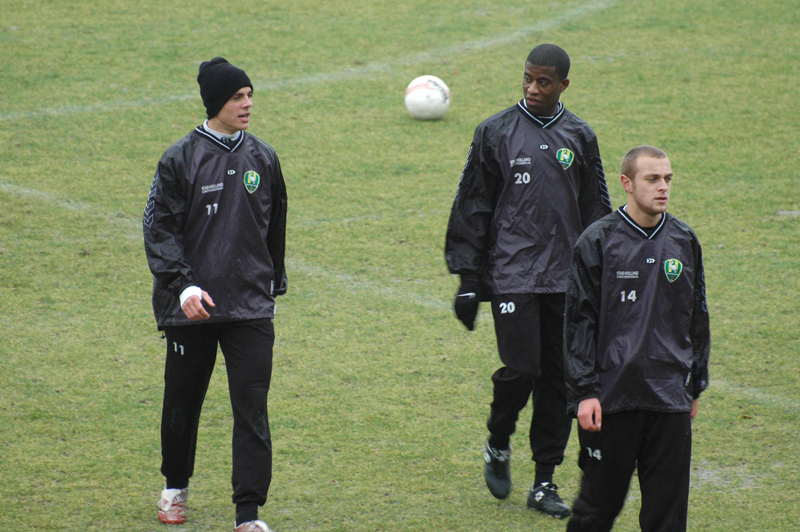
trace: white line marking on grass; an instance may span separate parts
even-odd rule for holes
[[[117,214],[111,214],[104,210],[82,202],[62,198],[50,193],[19,186],[11,183],[4,182],[0,182],[0,192],[31,199],[37,202],[41,202],[75,212],[85,213],[102,219],[113,225],[121,225],[126,228],[125,236],[131,239],[142,239],[141,222],[135,226],[139,233],[135,233],[131,230],[134,226],[133,221],[128,217]]]
[[[360,67],[354,67],[328,73],[324,73],[300,78],[276,82],[257,87],[262,90],[274,90],[323,82],[342,81],[354,78],[389,72],[398,67],[407,67],[429,62],[434,59],[450,58],[464,55],[466,51],[482,51],[512,43],[539,32],[559,27],[565,23],[584,17],[594,12],[609,8],[614,4],[616,0],[599,0],[574,8],[561,11],[553,18],[542,20],[531,26],[510,32],[505,32],[497,36],[487,37],[453,45],[447,48],[418,53],[386,63],[373,63]]]
[[[0,122],[11,120],[52,117],[59,117],[83,114],[108,112],[131,108],[140,108],[150,106],[157,106],[178,101],[185,101],[199,97],[194,94],[188,95],[180,95],[166,96],[159,98],[144,98],[132,100],[119,100],[101,101],[93,104],[52,107],[33,111],[23,111],[0,114]]]
[[[391,300],[406,302],[428,308],[445,311],[449,309],[449,302],[410,290],[406,281],[398,280],[396,286],[387,285],[366,279],[360,279],[357,275],[314,265],[301,259],[290,257],[286,259],[290,270],[318,278],[324,278],[341,285],[353,292],[363,292],[384,297]],[[34,200],[71,211],[84,213],[124,227],[124,236],[132,240],[143,239],[141,218],[133,219],[129,217],[113,214],[85,203],[67,200],[52,194],[0,181],[0,192]]]
[[[361,279],[356,275],[313,264],[301,259],[290,257],[288,261],[289,269],[307,275],[327,279],[344,286],[355,292],[361,292],[444,312],[450,312],[450,301],[441,299],[409,289],[409,285],[401,280],[394,286],[371,280]],[[67,200],[52,194],[0,181],[0,192],[31,199],[76,212],[81,212],[104,219],[116,225],[121,224],[125,229],[125,237],[132,239],[142,239],[141,220],[109,213],[86,203]],[[740,385],[723,380],[711,380],[711,386],[745,397],[754,402],[770,408],[777,408],[792,414],[800,414],[800,401],[781,395],[761,391],[757,388]]]
[[[691,474],[691,483],[693,488],[708,485],[729,492],[736,490],[749,490],[759,488],[760,483],[759,481],[770,473],[762,471],[759,475],[749,470],[750,466],[746,464],[724,467],[714,467],[712,462],[705,460],[701,460],[696,462],[693,466]]]
[[[55,195],[49,193],[23,187],[10,183],[4,182],[0,182],[0,192],[3,192],[25,198],[29,198],[69,210],[80,212],[88,212],[100,215],[100,212],[89,205],[83,203],[60,198]]]
[[[440,59],[456,57],[472,51],[481,51],[520,41],[536,33],[560,27],[564,24],[606,9],[615,4],[616,0],[597,0],[574,8],[557,11],[557,15],[551,18],[542,20],[530,26],[518,30],[456,44],[450,47],[414,54],[389,62],[375,62],[359,67],[348,68],[332,72],[287,79],[255,86],[256,91],[277,90],[314,84],[347,80],[391,72],[394,68],[413,66]],[[28,111],[0,113],[0,122],[14,120],[49,117],[58,117],[101,112],[117,111],[121,109],[161,105],[196,98],[196,93],[152,98],[143,98],[132,100],[113,100],[84,105],[61,106]]]
[[[788,413],[797,415],[800,414],[800,401],[781,395],[766,392],[754,387],[741,385],[722,380],[714,380],[713,375],[710,383],[710,387],[716,387],[721,389],[746,398],[754,403],[773,408],[778,408]]]
[[[400,280],[393,286],[370,280],[361,279],[356,275],[334,270],[327,267],[321,267],[307,262],[301,259],[287,259],[290,269],[317,278],[328,279],[341,285],[353,292],[363,292],[373,295],[378,295],[390,300],[398,301],[445,312],[450,310],[450,302],[432,296],[419,293],[409,289],[407,282]]]

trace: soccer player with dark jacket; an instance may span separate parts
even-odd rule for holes
[[[154,278],[153,307],[158,328],[166,337],[165,386],[161,430],[162,460],[161,472],[167,480],[158,505],[158,518],[167,525],[185,522],[189,479],[193,475],[199,418],[219,346],[225,358],[233,417],[233,503],[236,507],[235,532],[271,532],[266,523],[258,519],[258,509],[266,502],[272,468],[272,448],[267,408],[273,357],[275,297],[286,292],[287,282],[284,267],[287,193],[278,157],[271,146],[245,131],[250,124],[253,88],[245,72],[219,57],[200,64],[198,81],[208,120],[166,151],[159,161],[143,218],[145,253]]]
[[[686,530],[690,473],[692,426],[701,392],[707,387],[710,334],[701,248],[694,232],[683,222],[666,212],[673,174],[669,160],[664,152],[651,146],[638,146],[623,156],[621,182],[627,193],[628,204],[589,227],[579,239],[573,253],[566,298],[565,321],[565,362],[569,411],[579,419],[580,463],[584,478],[567,527],[568,532],[608,532],[622,509],[634,470],[638,470],[641,493],[640,529],[644,532],[677,532]]]
[[[446,234],[445,257],[450,272],[461,277],[454,305],[456,317],[472,331],[481,300],[491,302],[500,360],[505,365],[493,374],[493,399],[487,425],[490,434],[484,453],[484,474],[488,489],[499,500],[511,493],[510,442],[520,412],[533,395],[533,412],[530,430],[530,442],[536,473],[527,501],[530,507],[553,516],[566,517],[571,511],[559,496],[553,480],[554,468],[562,462],[572,423],[566,412],[562,343],[564,297],[571,250],[585,228],[611,211],[597,140],[588,124],[564,108],[559,96],[569,86],[569,55],[557,45],[543,44],[534,48],[527,57],[522,84],[524,99],[484,121],[476,129],[451,212]]]

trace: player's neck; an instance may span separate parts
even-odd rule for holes
[[[663,213],[658,213],[654,214],[648,213],[638,208],[634,202],[629,202],[625,207],[625,211],[632,220],[643,229],[652,228],[658,225],[662,219]]]
[[[235,132],[231,134],[224,133],[213,129],[212,125],[209,120],[206,120],[203,125],[204,129],[216,137],[221,140],[234,140],[238,139],[241,134],[241,130]]]

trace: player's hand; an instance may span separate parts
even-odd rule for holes
[[[201,296],[199,297],[195,295],[188,298],[184,303],[182,309],[184,313],[190,320],[197,321],[208,319],[210,316],[203,305],[203,301],[210,307],[216,307],[212,299],[206,291],[202,291]]]
[[[692,407],[690,415],[690,419],[692,419],[693,420],[696,416],[698,412],[698,399],[694,399],[692,405]]]
[[[462,276],[460,286],[455,297],[454,308],[456,316],[464,325],[470,331],[474,330],[474,324],[480,303],[479,292],[479,284],[476,278]]]
[[[594,432],[598,432],[601,430],[602,420],[602,410],[600,402],[597,398],[584,399],[579,403],[577,416],[581,428],[587,431]]]

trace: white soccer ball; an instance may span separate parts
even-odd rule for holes
[[[442,118],[448,109],[450,104],[450,92],[448,87],[440,78],[430,75],[425,75],[415,78],[407,87],[405,93],[405,105],[410,114],[416,119],[421,120],[433,120]]]

